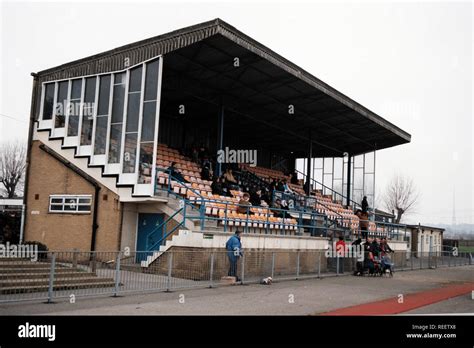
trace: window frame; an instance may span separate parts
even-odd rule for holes
[[[92,210],[92,206],[93,200],[91,194],[78,194],[74,195],[70,194],[53,194],[49,196],[48,213],[57,214],[91,214]],[[66,202],[65,204],[66,199],[75,199],[76,210],[65,210]],[[89,203],[79,203],[79,199],[85,199],[89,199]],[[52,203],[52,199],[60,199],[63,201],[60,203]],[[59,206],[63,208],[60,210],[56,210],[52,209],[51,210],[52,206]],[[79,210],[80,206],[90,207],[88,210]]]

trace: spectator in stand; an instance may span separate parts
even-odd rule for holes
[[[226,195],[226,192],[224,192],[222,182],[222,178],[220,177],[214,177],[213,181],[211,185],[211,189],[213,194],[220,195]]]
[[[241,214],[247,214],[251,215],[254,213],[250,211],[250,208],[252,205],[249,200],[250,199],[250,195],[248,193],[244,193],[238,204],[240,205],[237,208],[237,212]]]
[[[226,248],[229,261],[230,265],[228,276],[236,278],[236,281],[241,281],[237,275],[237,263],[241,256],[243,256],[242,251],[241,235],[241,231],[237,230],[233,236],[229,238],[229,239],[226,243]]]
[[[269,186],[270,190],[270,192],[272,192],[276,189],[277,185],[277,181],[273,178]]]
[[[281,210],[282,208],[281,201],[280,199],[276,199],[271,206],[272,209],[271,210],[273,213],[274,217],[283,217],[283,213]]]
[[[233,175],[232,169],[231,168],[227,168],[224,174],[224,177],[226,181],[227,185],[233,189],[238,189],[238,182]]]
[[[291,183],[295,185],[298,185],[299,184],[297,172],[295,170],[291,175]]]
[[[283,192],[284,191],[284,187],[283,182],[279,179],[277,178],[276,186],[276,190],[279,191]]]
[[[265,206],[269,206],[270,204],[270,198],[268,190],[265,188],[263,189],[262,190],[261,201],[266,203],[265,204],[265,205],[263,203],[261,204]]]
[[[260,206],[261,204],[261,190],[256,190],[255,188],[251,188],[253,189],[250,192],[250,203],[254,206]]]
[[[211,166],[209,161],[205,161],[203,165],[203,167],[201,171],[201,179],[204,180],[211,180],[212,176],[213,173],[211,168],[209,167]]]
[[[222,195],[230,197],[234,196],[231,193],[232,186],[227,183],[223,175],[219,179],[222,187],[222,191],[223,191]]]
[[[188,181],[184,179],[184,178],[180,172],[176,169],[176,162],[172,162],[171,166],[169,168],[168,166],[167,172],[170,174],[171,178],[184,183],[188,183]]]
[[[288,193],[293,193],[293,192],[290,188],[288,184],[286,179],[284,179],[283,182],[283,192]]]
[[[367,198],[368,197],[364,196],[362,201],[361,203],[362,211],[363,213],[367,213],[368,211],[369,205],[367,199]]]
[[[288,202],[286,200],[282,200],[281,203],[281,209],[284,210],[280,213],[282,213],[282,216],[280,217],[287,218],[290,216],[284,211],[289,211],[289,209]]]

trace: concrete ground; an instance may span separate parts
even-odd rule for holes
[[[122,297],[77,298],[74,305],[64,300],[51,304],[29,302],[0,304],[0,315],[148,315],[313,315],[345,307],[352,306],[444,286],[474,281],[474,267],[470,266],[424,270],[397,272],[393,278],[365,277],[356,277],[350,276],[278,282],[269,286],[260,284],[226,286],[210,289],[199,289],[176,291],[170,293],[138,294],[127,294]],[[413,310],[403,314],[466,313],[474,314],[474,302],[468,294]]]

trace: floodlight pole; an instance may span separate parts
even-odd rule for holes
[[[349,152],[347,155],[348,158],[347,163],[347,186],[346,201],[346,205],[349,207],[351,204],[351,155]]]
[[[311,128],[309,131],[309,146],[308,151],[307,166],[306,181],[305,185],[306,193],[309,197],[310,196],[311,188],[311,160],[313,156],[312,153],[312,145]]]

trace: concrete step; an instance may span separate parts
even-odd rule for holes
[[[113,279],[101,279],[101,281],[92,283],[84,282],[81,283],[71,282],[63,284],[54,284],[53,289],[54,291],[63,290],[75,290],[80,289],[95,288],[114,287],[115,283]],[[37,292],[43,292],[48,291],[48,285],[29,285],[25,286],[12,286],[8,287],[0,288],[0,294],[6,295],[9,294],[30,293]]]
[[[4,274],[0,274],[0,281],[4,280],[19,279],[49,279],[50,273],[44,271],[42,272],[31,273],[29,272],[19,272],[15,273],[13,272]],[[65,270],[64,272],[55,273],[55,279],[66,278],[94,277],[96,273],[88,272],[75,271],[73,270],[69,271]]]
[[[49,272],[50,268],[51,268],[50,265],[46,265],[42,267],[24,267],[18,268],[10,267],[4,268],[0,267],[0,273],[1,275],[5,274],[18,273],[38,273]],[[74,269],[67,267],[56,267],[55,270],[56,273],[64,272],[68,272]]]
[[[0,269],[15,268],[39,268],[50,267],[50,262],[33,262],[29,261],[27,262],[23,262],[3,261],[5,262],[0,262]],[[56,267],[65,267],[61,265],[57,263],[56,263]]]
[[[41,286],[48,286],[49,282],[49,278],[40,279],[18,279],[0,280],[0,289],[12,287],[18,287]],[[80,284],[84,283],[91,284],[100,283],[109,280],[113,282],[113,278],[101,278],[94,276],[87,276],[89,277],[62,278],[58,278],[54,280],[54,284],[59,286],[61,285],[65,285]]]
[[[10,262],[12,261],[21,262],[19,261],[24,262],[26,261],[31,262],[31,259],[29,258],[10,257],[0,257],[0,265],[3,262]]]

